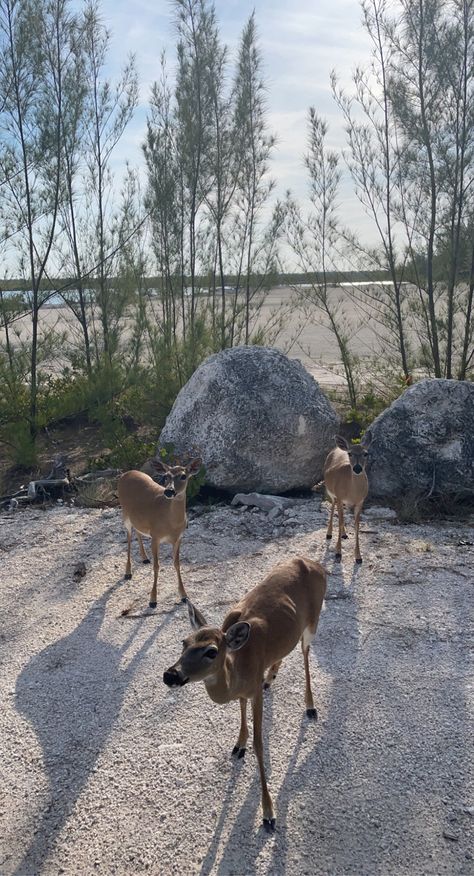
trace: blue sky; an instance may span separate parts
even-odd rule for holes
[[[341,116],[331,96],[329,80],[331,69],[336,69],[343,84],[350,86],[351,74],[356,64],[368,62],[370,48],[368,38],[361,24],[362,13],[358,0],[232,0],[217,0],[215,6],[223,41],[228,45],[231,59],[235,57],[242,28],[254,8],[264,62],[268,90],[269,126],[278,139],[271,170],[278,183],[277,193],[282,195],[288,187],[301,199],[306,195],[306,176],[302,161],[305,149],[307,109],[312,104],[329,122],[329,144],[338,147],[345,145],[345,138]],[[140,82],[140,106],[116,153],[116,170],[127,157],[133,166],[142,163],[140,144],[143,139],[150,86],[159,74],[160,53],[165,48],[170,62],[174,62],[175,38],[172,3],[168,0],[102,0],[101,8],[104,21],[112,33],[109,61],[110,74],[116,77],[128,52],[135,52]],[[374,233],[346,179],[341,190],[341,208],[345,222],[361,232],[366,240],[374,240]]]

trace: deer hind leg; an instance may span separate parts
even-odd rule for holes
[[[277,674],[283,660],[279,660],[272,665],[268,670],[263,686],[265,690],[269,689],[272,683],[276,678]]]
[[[326,537],[327,540],[330,540],[332,538],[333,526],[333,519],[335,506],[335,502],[336,502],[335,498],[331,497],[331,508]]]
[[[150,560],[147,555],[141,534],[137,530],[136,532],[139,545],[140,553],[142,560],[143,564],[149,564]]]
[[[125,525],[127,533],[127,560],[125,574],[124,576],[125,580],[129,580],[132,578],[131,565],[131,551],[132,529],[131,524],[127,521],[125,521]]]
[[[247,710],[247,698],[239,698],[241,714],[241,724],[237,742],[232,751],[232,755],[235,755],[239,759],[243,758],[246,752],[246,746],[248,738],[248,727],[246,718]]]
[[[260,775],[262,794],[263,826],[269,832],[273,832],[275,828],[275,816],[271,797],[267,787],[263,756],[262,728],[263,710],[263,703],[262,690],[260,687],[252,702],[253,718],[253,741],[259,769]]]
[[[179,550],[180,552],[181,537],[173,544],[173,560],[178,579],[178,588],[180,597],[182,601],[186,601],[187,595],[183,583],[181,576]]]
[[[362,503],[355,507],[354,511],[355,531],[355,560],[357,564],[362,564],[362,559],[360,551],[359,538],[359,534],[360,520],[362,508]]]
[[[306,627],[301,638],[301,644],[304,661],[305,675],[305,698],[306,714],[310,719],[317,720],[317,711],[314,705],[311,684],[309,665],[309,654],[310,644],[316,631],[316,625]]]
[[[335,553],[335,560],[341,560],[342,552],[341,540],[343,537],[343,533],[345,533],[344,520],[343,502],[338,499],[337,501],[338,519],[338,539],[336,544]]]
[[[153,560],[153,585],[150,596],[149,604],[150,608],[156,608],[157,602],[157,586],[159,567],[159,541],[156,537],[152,537],[151,547]]]

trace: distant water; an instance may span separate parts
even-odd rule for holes
[[[20,300],[25,307],[31,306],[32,291],[18,290],[2,290],[2,294],[5,299],[14,297]],[[45,302],[43,306],[60,306],[64,304],[64,299],[61,294],[54,292],[55,293],[42,292]],[[79,294],[77,290],[71,289],[64,293],[71,302],[75,301],[79,302]],[[83,291],[88,298],[93,294],[93,290],[87,289]]]

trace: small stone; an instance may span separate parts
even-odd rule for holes
[[[84,561],[79,561],[81,562],[77,563],[74,569],[73,575],[76,580],[78,580],[82,578],[86,575],[86,567]]]
[[[454,842],[459,840],[459,834],[449,829],[445,829],[444,831],[443,829],[443,836],[444,838]]]
[[[273,507],[269,512],[268,515],[268,519],[270,520],[274,520],[281,515],[281,508],[277,507]]]

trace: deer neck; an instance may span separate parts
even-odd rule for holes
[[[221,668],[215,673],[204,679],[204,681],[208,695],[213,701],[219,704],[226,703],[236,698],[232,684],[232,658],[228,653]]]
[[[365,470],[358,474],[355,474],[351,469],[352,489],[352,493],[357,501],[362,501],[366,497],[368,490],[368,481],[367,476]]]

